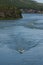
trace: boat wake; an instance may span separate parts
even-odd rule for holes
[[[43,29],[43,20],[39,20],[37,21],[33,21],[26,24],[26,28],[27,27],[34,29]]]

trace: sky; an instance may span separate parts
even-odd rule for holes
[[[43,0],[35,0],[41,3],[43,3]]]

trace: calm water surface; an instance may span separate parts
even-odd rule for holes
[[[14,20],[0,20],[0,65],[43,65],[43,14],[22,14],[23,18],[22,19]]]

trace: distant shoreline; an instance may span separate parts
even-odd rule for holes
[[[35,14],[33,13],[43,14],[43,11],[39,10],[29,9],[19,9],[23,12],[21,13],[28,13],[32,14],[30,13]]]

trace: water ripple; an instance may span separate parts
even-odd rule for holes
[[[42,29],[43,31],[43,20],[36,20],[38,21],[33,21],[26,24],[25,26],[30,28],[33,29],[40,29],[41,30]]]

